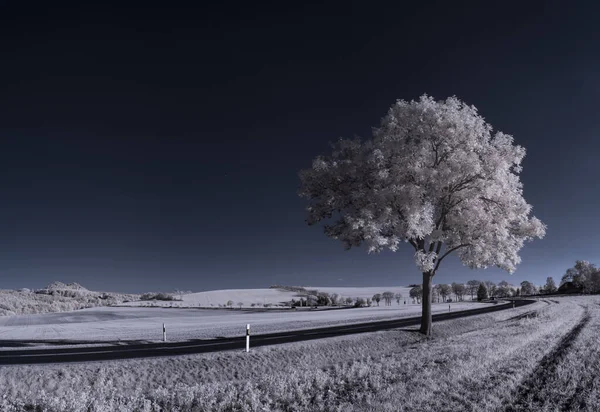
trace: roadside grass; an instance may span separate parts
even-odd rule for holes
[[[558,397],[558,387],[576,395],[571,403],[584,402],[585,411],[600,404],[600,397],[589,374],[598,372],[598,364],[593,362],[583,365],[588,354],[590,341],[597,343],[597,333],[600,326],[600,309],[594,297],[560,299],[560,305],[540,302],[526,307],[434,324],[434,338],[426,339],[410,330],[399,330],[334,338],[254,349],[250,354],[235,351],[213,354],[84,364],[4,367],[0,369],[0,387],[5,391],[0,406],[3,411],[262,411],[437,411],[445,410],[496,411],[514,405],[536,411],[551,410],[551,396]],[[523,396],[522,384],[536,379],[536,367],[587,314],[590,319],[573,341],[556,366],[561,372],[544,378],[545,384],[537,389],[548,401],[541,404]],[[513,320],[507,319],[536,309],[536,316]]]

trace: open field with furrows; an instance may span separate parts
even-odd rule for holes
[[[0,385],[5,395],[0,402],[1,410],[80,411],[353,411],[600,411],[600,348],[598,336],[600,329],[600,296],[547,298],[530,306],[467,318],[434,323],[434,338],[426,339],[412,329],[388,331],[253,349],[250,353],[235,351],[213,354],[84,364],[4,367],[0,370]]]

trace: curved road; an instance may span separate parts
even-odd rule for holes
[[[108,346],[61,348],[37,349],[0,351],[0,365],[35,364],[48,363],[81,362],[167,356],[205,353],[236,349],[241,350],[245,348],[245,336],[241,337],[200,340],[193,340],[181,342],[167,342],[144,344],[135,344],[120,346]],[[420,317],[411,317],[392,320],[292,331],[251,336],[250,345],[254,347],[302,341],[360,333],[371,332],[416,325],[420,324]],[[497,305],[476,309],[437,314],[433,315],[433,322],[487,313],[512,308],[512,304],[497,304]],[[514,305],[522,306],[534,303],[534,300],[517,300]]]

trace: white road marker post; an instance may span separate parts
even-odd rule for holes
[[[515,307],[515,302],[513,299],[513,310]]]
[[[451,306],[449,303],[449,313],[451,310]]]
[[[165,323],[163,323],[163,342],[166,342],[166,330]]]
[[[247,324],[246,333],[246,352],[249,352],[250,338],[250,324]]]

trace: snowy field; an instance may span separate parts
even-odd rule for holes
[[[394,294],[399,293],[406,299],[408,304],[410,287],[400,287],[396,286],[388,287],[384,286],[376,287],[320,287],[305,287],[308,289],[314,289],[331,294],[339,294],[339,296],[356,298],[357,297],[365,299],[370,298],[374,295],[379,293],[380,294],[387,291],[394,293]]]
[[[260,289],[233,289],[209,291],[187,294],[181,296],[182,301],[137,301],[124,303],[123,306],[153,306],[176,307],[214,307],[225,306],[230,299],[233,303],[233,307],[238,307],[239,302],[244,307],[249,307],[254,304],[255,306],[262,307],[267,304],[275,306],[284,304],[294,299],[306,298],[306,294],[276,289],[266,288]],[[331,294],[335,293],[345,298],[349,297],[354,298],[370,298],[375,294],[390,291],[394,293],[401,293],[408,301],[410,288],[406,287],[383,287],[306,287],[307,290],[315,290]],[[173,296],[178,299],[181,297],[176,294]]]
[[[217,290],[186,294],[181,296],[182,301],[134,301],[121,304],[124,306],[153,306],[176,307],[214,307],[225,306],[230,299],[233,303],[236,308],[240,302],[245,307],[249,307],[253,304],[257,305],[261,307],[266,304],[275,305],[280,305],[293,299],[298,300],[302,296],[294,292],[284,291],[276,289],[262,288],[264,289],[237,289]],[[174,294],[175,299],[179,299],[180,295]]]
[[[549,298],[521,308],[434,323],[432,340],[410,331],[418,327],[338,337],[251,349],[250,353],[236,351],[162,358],[71,364],[0,367],[0,386],[3,390],[0,406],[1,411],[43,410],[49,412],[102,411],[256,411],[419,411],[593,411],[600,411],[600,347],[597,343],[600,324],[600,298],[596,296]]]
[[[180,340],[238,336],[244,335],[246,324],[251,324],[252,334],[284,331],[399,318],[420,315],[421,306],[417,304],[398,305],[394,301],[392,306],[382,306],[323,310],[297,309],[258,311],[234,309],[200,309],[113,307],[93,308],[70,312],[0,317],[0,346],[7,340],[30,340],[51,342],[58,340],[81,341],[156,341],[162,339],[162,324],[166,323],[168,339],[172,341]],[[488,305],[474,302],[451,303],[451,310],[455,311],[482,307]],[[432,304],[433,313],[445,312],[449,310],[449,304]]]

